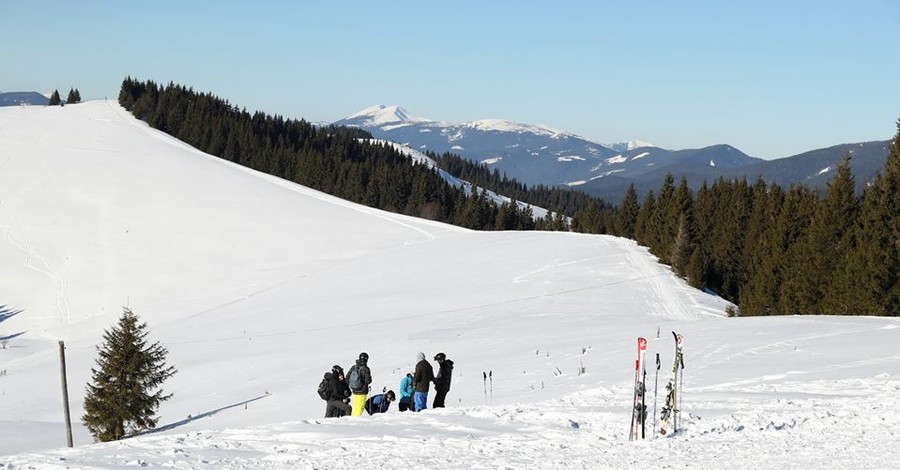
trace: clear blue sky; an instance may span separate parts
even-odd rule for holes
[[[453,122],[495,118],[547,125],[606,143],[639,139],[667,148],[696,148],[726,142],[753,156],[771,159],[840,143],[888,139],[895,136],[900,107],[900,0],[814,1],[499,1],[299,1],[269,2],[231,1],[72,1],[0,0],[0,91],[66,91],[76,86],[84,99],[115,98],[124,76],[181,84],[212,93],[251,110],[316,121],[334,121],[374,104],[401,105],[414,115]]]

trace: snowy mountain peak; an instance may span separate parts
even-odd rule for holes
[[[655,145],[654,144],[638,140],[631,140],[633,141],[629,141],[626,145],[628,151],[633,150],[638,148],[647,147],[655,147]]]
[[[464,124],[464,126],[483,131],[514,132],[519,133],[530,133],[538,135],[553,136],[569,136],[572,134],[543,125],[536,125],[526,124],[500,119],[484,119],[469,122]]]
[[[343,121],[352,121],[362,126],[382,126],[390,124],[424,122],[428,122],[431,120],[409,114],[405,109],[397,105],[389,106],[379,104],[362,110],[350,116],[346,117]]]
[[[639,140],[631,140],[633,141],[608,144],[606,146],[620,152],[625,152],[634,150],[639,148],[648,147],[656,147],[654,144]]]

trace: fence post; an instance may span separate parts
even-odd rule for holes
[[[70,415],[69,403],[67,387],[65,351],[64,341],[59,341],[60,366],[63,400],[66,429],[67,447],[73,447],[72,429]]]

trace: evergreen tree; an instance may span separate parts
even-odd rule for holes
[[[691,271],[690,267],[691,259],[696,251],[696,228],[694,222],[693,216],[689,211],[681,214],[677,235],[671,251],[671,265],[676,274],[687,279],[693,286],[699,279],[699,270],[696,265]],[[699,253],[697,253],[698,258],[692,262],[699,263]],[[692,283],[691,274],[694,278]]]
[[[842,159],[837,168],[836,174],[828,186],[825,198],[820,205],[811,234],[813,247],[816,251],[810,260],[813,270],[818,271],[819,275],[813,282],[820,295],[817,313],[834,314],[852,314],[854,308],[847,303],[849,291],[856,280],[847,278],[851,273],[847,270],[855,263],[847,257],[853,253],[856,240],[860,206],[855,193],[855,182],[850,169],[850,155],[846,154]]]
[[[676,196],[676,190],[672,173],[667,173],[657,196],[657,206],[654,216],[654,224],[658,232],[654,238],[654,245],[647,245],[653,253],[657,255],[661,263],[671,265],[671,252],[678,230],[678,225],[680,213]]]
[[[653,190],[647,192],[639,209],[635,225],[635,240],[640,244],[644,246],[651,247],[658,232],[657,227],[654,223],[655,217],[655,213],[657,209],[656,199]]]
[[[635,238],[635,228],[640,207],[636,190],[634,184],[630,184],[619,209],[616,222],[616,235],[627,238]]]
[[[773,247],[773,274],[767,282],[774,282],[778,292],[775,296],[778,304],[770,311],[780,314],[797,314],[811,310],[809,306],[815,302],[807,288],[803,272],[807,263],[809,230],[816,212],[817,198],[815,192],[804,186],[792,186],[785,197],[785,205],[774,231],[775,239]]]
[[[77,97],[74,88],[70,88],[66,101],[67,104],[73,104],[78,102],[78,98]]]
[[[75,87],[74,94],[74,99],[73,103],[80,103],[82,99],[79,90],[76,88]]]
[[[900,196],[900,133],[900,119],[897,126],[898,131],[890,146],[889,153],[885,166],[884,176],[879,180],[878,205],[870,208],[870,212],[867,216],[867,237],[871,244],[867,248],[867,256],[870,268],[866,276],[873,291],[873,300],[876,304],[876,310],[870,314],[889,316],[900,316]]]
[[[176,373],[175,367],[164,364],[168,351],[158,342],[147,346],[147,323],[139,323],[138,316],[126,307],[116,326],[104,332],[105,345],[98,347],[99,357],[96,363],[97,367],[92,369],[92,382],[87,385],[82,420],[96,441],[105,442],[135,435],[143,431],[155,428],[158,420],[155,416],[156,410],[162,402],[171,398],[171,394],[165,395],[160,387],[164,381]]]
[[[49,101],[48,105],[51,106],[57,106],[61,104],[61,99],[58,90],[54,90],[54,91],[49,99]]]

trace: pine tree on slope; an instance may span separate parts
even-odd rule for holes
[[[176,373],[175,367],[164,364],[168,352],[159,342],[147,346],[147,323],[139,323],[138,316],[126,307],[116,326],[104,332],[105,345],[98,347],[99,356],[96,368],[92,368],[92,382],[87,385],[82,421],[97,441],[105,442],[135,435],[143,431],[155,428],[158,420],[155,416],[156,411],[161,403],[171,398],[172,394],[164,395],[160,386],[167,379]]]

